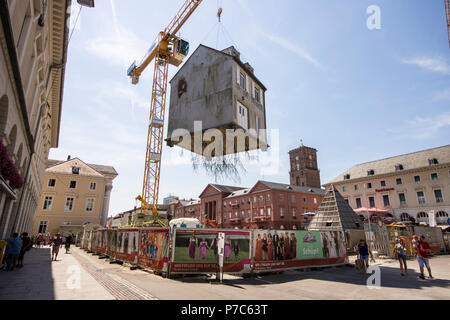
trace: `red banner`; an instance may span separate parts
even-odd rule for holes
[[[138,258],[138,264],[141,266],[160,271],[167,272],[168,260],[168,255],[170,240],[170,229],[141,229],[140,238],[140,248]]]

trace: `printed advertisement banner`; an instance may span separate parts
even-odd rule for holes
[[[136,263],[137,261],[139,241],[139,229],[117,229],[117,243],[115,255],[116,259],[129,262]]]
[[[115,258],[116,253],[117,239],[117,230],[113,229],[107,231],[107,250],[106,254],[112,259]]]
[[[214,273],[217,271],[218,261],[218,236],[219,232],[225,233],[224,254],[224,272],[231,273],[235,273],[250,272],[250,232],[237,230],[236,231],[224,230],[176,229],[172,257],[171,272],[176,273],[199,273],[203,272]]]
[[[140,247],[138,259],[138,264],[142,266],[150,268],[156,270],[167,272],[168,255],[170,240],[170,229],[141,229],[140,238]]]
[[[345,236],[343,232],[294,231],[295,230],[253,230],[254,269],[259,271],[285,269],[314,265],[331,265],[344,263],[346,259],[346,251]]]
[[[99,230],[93,231],[92,250],[93,252],[98,254],[102,254],[106,253],[107,243],[106,239],[107,235],[107,230],[105,229],[101,229]]]

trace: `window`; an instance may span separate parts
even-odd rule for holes
[[[314,204],[317,204],[317,198],[314,198]]]
[[[280,201],[283,201],[283,194],[280,194]]]
[[[402,179],[401,178],[397,178],[396,180],[396,184],[399,185],[403,184],[402,183]]]
[[[41,234],[45,234],[47,231],[48,221],[40,221],[39,226],[38,233]]]
[[[428,214],[425,212],[419,212],[417,216],[418,218],[427,219],[429,218]]]
[[[92,190],[96,190],[96,183],[95,182],[91,182],[90,184],[90,188],[88,189]]]
[[[362,207],[361,203],[361,199],[360,198],[356,198],[356,204],[357,208],[361,208]]]
[[[402,213],[400,216],[400,220],[403,221],[410,221],[410,217],[408,213]]]
[[[350,174],[346,174],[345,176],[344,174],[344,180],[349,180],[350,178]]]
[[[343,188],[343,192],[347,192],[347,187],[345,185]]]
[[[80,168],[78,167],[72,167],[72,174],[74,174],[78,175],[80,171]]]
[[[292,209],[293,217],[296,217],[296,208],[294,208]]]
[[[269,208],[271,207],[267,208],[267,216],[269,216],[270,218],[271,214],[271,208]]]
[[[414,179],[415,182],[417,183],[421,181],[420,176],[415,176]]]
[[[48,211],[50,211],[52,206],[53,198],[52,196],[45,196],[43,206],[43,210]]]
[[[254,196],[253,202],[256,202],[257,200],[256,196]]]
[[[49,179],[48,182],[48,187],[55,187],[56,183],[56,179]]]
[[[284,208],[280,208],[280,217],[284,217]]]
[[[257,211],[258,210],[254,209],[253,214],[256,218],[257,215]]]
[[[403,165],[401,164],[399,164],[395,166],[395,171],[400,171],[404,169]]]
[[[359,185],[354,185],[354,190],[359,190]]]
[[[438,180],[438,174],[436,173],[432,173],[431,175],[431,179],[434,181]]]
[[[399,193],[399,198],[400,204],[401,206],[405,206],[406,204],[406,198],[404,193]]]
[[[254,91],[254,97],[257,102],[260,102],[260,89],[255,86]]]
[[[263,195],[260,195],[259,199],[260,197],[260,201],[263,201],[264,199]]]
[[[244,218],[245,216],[245,212],[243,209],[241,212],[242,217]]]
[[[372,188],[372,183],[367,183],[367,188],[370,189]]]
[[[438,189],[434,190],[434,192],[435,198],[437,203],[441,203],[444,202],[443,199],[442,193],[440,189]]]
[[[429,159],[429,165],[434,165],[438,164],[438,160],[435,158],[431,159]]]
[[[76,188],[77,182],[75,181],[70,181],[69,188],[73,189]]]
[[[381,181],[381,187],[386,187],[386,182],[385,181]]]
[[[304,203],[308,202],[307,201],[307,198],[303,198]]]
[[[293,195],[291,196],[291,200],[294,204],[296,201],[295,195]]]
[[[383,202],[385,207],[391,206],[390,205],[389,195],[383,195]]]
[[[68,197],[67,199],[66,197],[65,210],[67,212],[71,212],[73,209],[74,198],[72,197]]]
[[[94,203],[95,199],[91,198],[88,198],[86,201],[86,211],[88,212],[92,212],[94,207]]]
[[[244,89],[246,88],[246,77],[244,73],[240,72],[239,82],[240,86]]]
[[[260,210],[260,216],[264,216],[264,210],[262,207]]]
[[[369,204],[370,208],[374,208],[375,206],[375,202],[374,197],[369,197]]]
[[[270,202],[270,194],[267,194],[266,198],[268,202],[269,200]]]
[[[248,210],[247,213],[247,217],[250,218],[251,214],[251,210]]]
[[[425,197],[423,191],[419,191],[417,192],[418,202],[420,204],[425,204],[426,202]]]
[[[374,170],[368,170],[367,173],[368,176],[373,176],[375,174]]]

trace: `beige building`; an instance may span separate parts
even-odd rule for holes
[[[110,166],[87,164],[78,158],[70,159],[63,161],[48,160],[48,167],[45,171],[44,180],[42,187],[42,193],[37,210],[33,230],[33,234],[45,234],[49,233],[53,235],[59,232],[63,234],[72,233],[76,233],[82,230],[82,226],[88,223],[100,224],[105,227],[107,221],[112,184],[113,179],[118,175],[114,168]]]
[[[327,187],[334,185],[353,209],[364,207],[382,209],[387,210],[389,215],[398,221],[407,221],[428,223],[430,215],[435,214],[437,224],[447,224],[450,212],[450,145],[440,147],[356,165],[325,185]]]
[[[7,153],[15,167],[14,171],[19,173],[24,181],[23,186],[14,188],[6,177],[10,175],[1,171],[0,180],[0,238],[5,238],[13,231],[31,231],[43,181],[49,150],[58,146],[59,132],[68,41],[68,28],[71,0],[55,0],[51,1],[31,0],[0,0],[0,141],[7,149]]]

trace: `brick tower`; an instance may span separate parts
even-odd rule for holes
[[[300,147],[289,151],[290,159],[290,184],[292,185],[310,187],[321,188],[320,177],[320,171],[318,170],[317,157],[317,150],[313,148],[307,147],[303,145],[302,139],[301,142]]]

